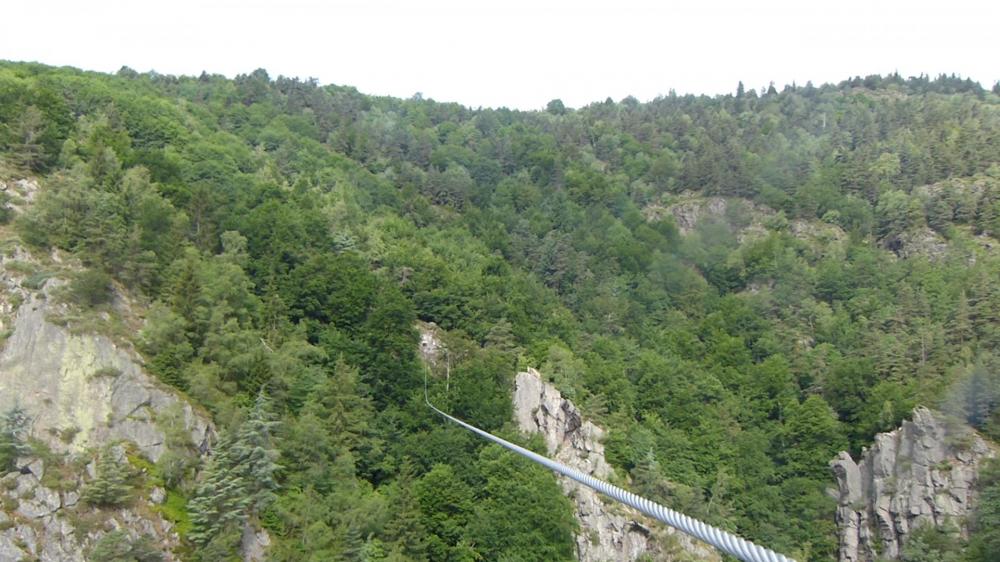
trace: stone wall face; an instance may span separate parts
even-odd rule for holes
[[[996,454],[994,447],[967,427],[951,423],[942,416],[924,408],[914,410],[913,418],[894,431],[877,435],[872,446],[864,450],[860,461],[856,463],[847,452],[843,452],[829,464],[837,479],[839,492],[837,515],[840,543],[839,559],[843,562],[874,562],[877,558],[897,559],[911,531],[925,525],[957,527],[963,535],[967,535],[966,521],[974,508],[976,479],[982,462]]]

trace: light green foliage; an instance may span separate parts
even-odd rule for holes
[[[962,552],[963,542],[955,530],[947,528],[940,528],[928,525],[914,530],[905,543],[899,559],[904,562],[959,562],[963,560]]]
[[[822,463],[833,458],[837,452],[846,448],[847,443],[835,414],[826,402],[821,397],[813,395],[808,397],[802,404],[794,404],[786,407],[787,419],[784,425],[786,433],[781,440],[784,458],[786,463],[784,468],[790,475],[822,478],[827,469]]]
[[[462,541],[466,527],[473,515],[474,501],[473,493],[469,486],[457,476],[450,465],[437,464],[414,484],[414,492],[429,532],[427,548],[430,560],[464,560],[470,547]]]

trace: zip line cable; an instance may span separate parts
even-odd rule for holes
[[[629,506],[659,521],[677,529],[745,562],[796,562],[785,556],[661,505],[604,481],[516,445],[450,415],[437,408],[430,402],[427,387],[427,375],[425,370],[424,379],[424,393],[427,406],[443,417],[480,436],[560,474],[578,482],[619,502]]]

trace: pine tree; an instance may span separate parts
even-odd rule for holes
[[[246,510],[250,502],[245,489],[243,479],[239,473],[234,470],[235,462],[233,454],[234,445],[229,435],[220,438],[206,467],[204,479],[198,486],[188,508],[191,515],[192,527],[189,537],[196,544],[203,546],[207,545],[222,531],[229,527],[234,528],[243,524],[247,516]]]
[[[971,319],[971,312],[968,297],[963,290],[956,305],[954,313],[948,325],[948,338],[951,343],[959,346],[963,346],[973,338],[973,331]]]
[[[17,120],[13,125],[14,141],[11,146],[13,159],[23,168],[33,170],[40,170],[45,159],[45,151],[41,139],[44,132],[45,118],[41,111],[33,104],[24,109]]]
[[[311,413],[326,421],[326,425],[329,435],[335,444],[356,451],[368,437],[370,421],[374,418],[374,408],[359,378],[359,371],[340,357],[336,362],[330,376],[313,390],[303,412]]]
[[[0,417],[0,475],[14,468],[14,463],[19,456],[23,456],[29,453],[30,449],[25,443],[25,437],[24,433],[28,419],[24,410],[19,406],[15,405]]]
[[[97,476],[83,491],[81,496],[84,501],[92,506],[107,507],[115,507],[120,506],[128,502],[131,496],[131,487],[128,481],[130,477],[130,468],[127,461],[119,460],[119,452],[109,445],[103,449],[98,459],[96,468]]]
[[[133,539],[123,530],[117,530],[106,534],[97,541],[88,559],[94,562],[160,562],[164,561],[164,555],[157,548],[152,538],[146,534]]]
[[[395,483],[392,505],[395,512],[385,529],[386,538],[393,549],[408,556],[415,561],[426,560],[425,528],[418,498],[414,492],[415,470],[412,462],[409,458],[405,458],[400,467],[397,479]]]
[[[273,443],[274,432],[279,424],[270,408],[269,401],[262,390],[258,395],[249,417],[240,427],[233,448],[233,460],[236,472],[243,481],[243,487],[247,495],[248,506],[254,515],[258,514],[276,499],[275,490],[279,489],[275,476],[280,467],[277,463],[279,453]]]

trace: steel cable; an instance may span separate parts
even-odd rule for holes
[[[666,507],[606,482],[502,439],[450,415],[435,407],[429,400],[425,379],[425,401],[432,410],[447,419],[480,436],[618,501],[727,553],[747,562],[796,562],[785,556]]]

